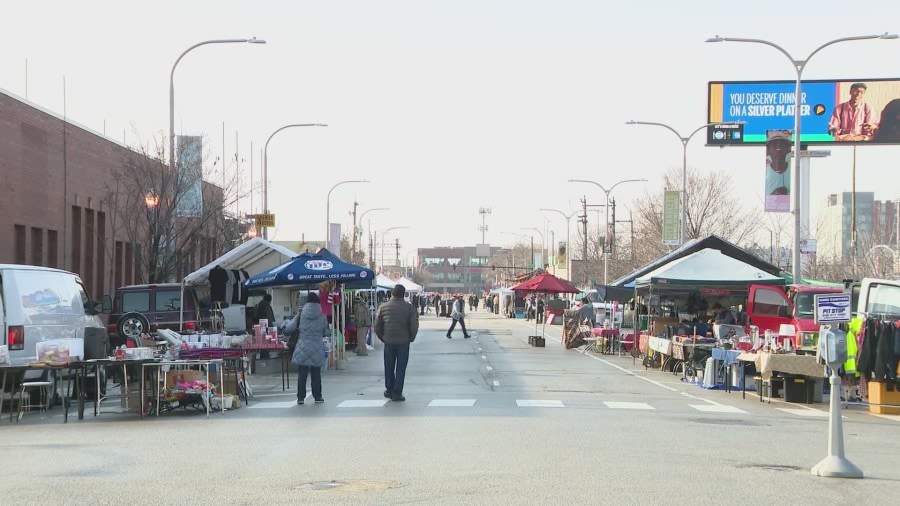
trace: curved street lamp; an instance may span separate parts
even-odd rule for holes
[[[578,211],[574,211],[568,215],[559,209],[549,208],[541,208],[540,211],[549,212],[554,212],[558,213],[565,218],[566,222],[566,274],[567,278],[571,279],[571,261],[570,238],[570,220]]]
[[[370,212],[377,211],[386,211],[391,209],[387,208],[381,207],[383,208],[373,208],[365,210],[361,214],[358,222],[360,226],[357,226],[355,222],[354,225],[355,229],[354,232],[356,240],[361,239],[361,226],[366,215]],[[370,256],[374,256],[374,252],[370,251]]]
[[[727,42],[741,42],[761,44],[772,47],[788,58],[796,72],[794,120],[794,139],[792,187],[794,214],[794,235],[792,257],[792,277],[795,283],[801,283],[802,276],[800,246],[801,234],[801,224],[800,153],[801,149],[800,108],[801,87],[802,73],[811,58],[824,48],[842,42],[877,39],[898,39],[898,34],[884,33],[880,35],[868,35],[837,38],[821,45],[815,49],[804,59],[800,60],[796,59],[782,47],[768,40],[749,38],[721,37],[717,35],[706,40],[710,43]]]
[[[381,269],[383,273],[384,267],[384,249],[385,241],[384,239],[387,234],[393,230],[406,229],[411,228],[408,226],[393,226],[395,227],[390,227],[386,229],[382,232],[381,257]]]
[[[711,126],[721,124],[721,122],[711,122],[698,127],[685,137],[672,127],[664,123],[629,120],[625,125],[645,125],[662,127],[674,133],[682,143],[683,158],[682,173],[682,180],[680,224],[680,228],[679,245],[684,244],[685,240],[686,219],[687,219],[686,208],[687,202],[686,193],[687,183],[686,185],[687,155],[687,146],[691,138],[697,133]]]
[[[574,182],[589,183],[594,185],[601,189],[604,192],[606,200],[605,207],[605,223],[606,221],[603,252],[604,264],[604,285],[608,285],[608,259],[609,253],[607,250],[607,245],[610,244],[609,229],[609,217],[610,195],[613,190],[620,184],[631,182],[647,182],[647,180],[642,178],[640,179],[627,179],[618,181],[608,189],[602,185],[592,180],[576,179],[569,179],[568,182]]]
[[[174,128],[174,73],[178,64],[185,55],[194,49],[204,45],[213,44],[240,43],[265,44],[266,40],[253,38],[241,38],[219,39],[208,40],[194,44],[181,53],[172,66],[170,74],[169,105],[169,162],[170,170],[175,171],[175,151]]]
[[[352,183],[369,183],[369,180],[362,179],[360,180],[345,180],[334,184],[329,190],[327,194],[326,205],[326,225],[325,244],[326,250],[330,245],[330,198],[332,191],[340,185]],[[338,254],[341,252],[339,251],[334,254]]]
[[[264,213],[269,215],[268,200],[268,181],[267,158],[267,151],[269,143],[276,134],[288,128],[301,127],[326,127],[329,125],[322,123],[297,123],[282,126],[271,133],[268,137],[264,145],[262,176],[263,180],[263,205]],[[263,227],[263,238],[267,239],[267,227]]]

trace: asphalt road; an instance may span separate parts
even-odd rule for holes
[[[426,315],[412,349],[403,404],[385,400],[380,348],[366,357],[348,356],[346,369],[327,371],[323,377],[325,404],[296,406],[294,391],[282,392],[279,374],[252,377],[255,396],[249,405],[223,414],[181,413],[142,418],[133,414],[106,413],[63,424],[60,413],[28,413],[20,423],[0,422],[1,504],[192,504],[294,504],[298,503],[383,504],[690,504],[718,502],[729,504],[832,504],[887,499],[900,492],[900,417],[880,417],[852,407],[843,411],[846,455],[866,473],[862,481],[814,477],[808,470],[827,454],[827,406],[760,402],[754,394],[727,393],[683,383],[671,374],[644,368],[629,357],[585,354],[559,346],[560,327],[546,327],[547,348],[531,348],[526,339],[536,331],[533,323],[474,312],[467,321],[474,338],[465,340],[458,329],[450,341],[444,337],[450,319]]]

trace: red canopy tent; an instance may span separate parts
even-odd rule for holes
[[[512,287],[511,290],[517,291],[551,293],[581,293],[579,289],[567,281],[556,277],[549,273],[544,272]]]
[[[579,289],[567,281],[556,277],[547,272],[543,272],[512,287],[510,290],[537,293],[580,293]],[[539,337],[543,338],[545,334],[546,319],[543,319],[542,335]],[[537,329],[537,319],[535,319],[535,332]]]

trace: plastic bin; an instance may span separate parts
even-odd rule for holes
[[[785,402],[800,403],[810,404],[814,402],[814,388],[817,382],[812,378],[800,376],[786,376],[784,379],[784,398]]]

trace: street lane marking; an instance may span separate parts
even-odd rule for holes
[[[603,404],[612,409],[619,409],[642,410],[654,410],[656,409],[646,403],[638,402],[628,402],[608,401],[604,401]]]
[[[517,407],[551,407],[555,408],[557,407],[561,408],[564,407],[562,401],[556,400],[516,400]]]
[[[430,407],[471,407],[475,405],[476,399],[434,399],[427,405]]]
[[[496,380],[493,381],[493,386],[498,387],[500,386],[500,382]]]
[[[483,360],[487,360],[487,357],[484,355],[483,355],[481,357]]]
[[[343,401],[336,406],[339,408],[355,408],[378,407],[383,407],[387,403],[387,399],[382,400],[347,400]]]
[[[697,410],[702,412],[715,413],[726,413],[745,414],[748,412],[732,406],[719,404],[717,405],[693,405],[688,405]]]
[[[810,409],[784,408],[775,408],[778,410],[786,413],[804,417],[827,417],[829,416],[828,412],[821,411]]]
[[[283,409],[292,407],[297,406],[296,400],[292,401],[284,402],[267,402],[255,403],[245,407],[249,409]]]

